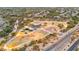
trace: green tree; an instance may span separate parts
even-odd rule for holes
[[[0,37],[2,37],[6,36],[6,33],[4,31],[0,31]]]
[[[35,44],[36,44],[36,40],[35,42],[34,40],[30,42],[29,46],[31,46]]]
[[[71,21],[69,21],[68,24],[67,29],[73,28],[75,25],[73,20]]]
[[[1,31],[0,32],[0,37],[2,37],[6,36],[12,31],[12,27],[8,26],[7,26]]]
[[[38,45],[34,45],[33,48],[34,51],[39,51],[40,49]]]
[[[8,26],[6,26],[5,29],[3,29],[4,32],[9,33],[12,31],[12,27]]]
[[[58,27],[62,29],[64,26],[63,24],[58,24]]]

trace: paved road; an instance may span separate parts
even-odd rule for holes
[[[52,45],[46,49],[44,50],[48,51],[52,51],[51,50],[55,51],[59,51],[62,50],[63,47],[65,47],[66,43],[69,42],[70,37],[74,31],[78,30],[79,28],[78,24],[79,25],[78,23],[76,26],[65,33],[64,34],[62,37],[61,39],[60,37],[60,42],[59,40],[56,44]]]
[[[77,46],[79,43],[79,38],[77,38],[77,40],[70,46],[71,47],[66,50],[68,51],[75,51],[77,47]]]

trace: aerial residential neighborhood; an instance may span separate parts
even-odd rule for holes
[[[0,51],[79,51],[79,8],[73,7],[74,8],[60,7],[56,7],[58,8],[52,7],[4,7],[0,7]]]

